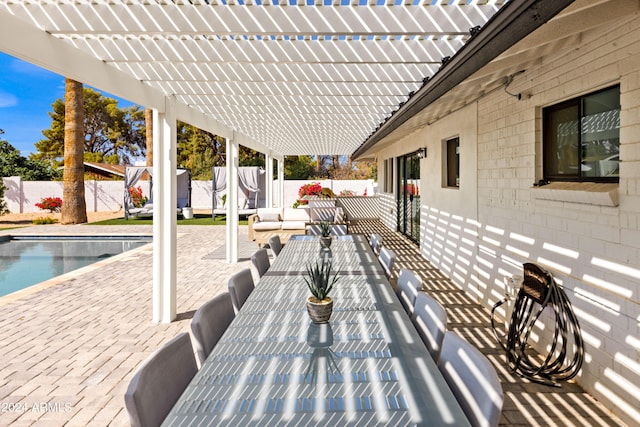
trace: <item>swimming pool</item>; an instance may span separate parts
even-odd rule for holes
[[[67,237],[51,236],[0,236],[0,296],[6,295],[52,278],[89,265],[99,261],[144,245],[152,241],[151,236],[71,236]]]

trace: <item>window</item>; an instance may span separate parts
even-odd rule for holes
[[[389,193],[393,193],[393,159],[385,159],[384,164],[384,191]]]
[[[577,98],[543,109],[543,151],[544,179],[550,181],[576,181],[619,182],[619,139],[620,117],[620,86],[610,88]]]
[[[445,141],[445,147],[446,159],[445,161],[446,169],[445,186],[450,187],[459,187],[460,158],[459,152],[460,146],[458,137],[456,137]]]

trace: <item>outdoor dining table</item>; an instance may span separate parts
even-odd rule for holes
[[[291,239],[256,286],[229,327],[165,420],[165,426],[218,425],[334,425],[459,426],[468,425],[467,419],[394,293],[376,258],[361,234],[336,237],[329,251],[320,249],[318,239],[305,236]],[[329,259],[340,278],[331,293],[335,305],[329,324],[315,324],[310,321],[306,309],[306,299],[310,294],[304,279],[306,264],[319,258]]]

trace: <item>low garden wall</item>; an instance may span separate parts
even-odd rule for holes
[[[11,213],[28,213],[41,211],[34,205],[47,197],[63,197],[63,181],[24,181],[19,177],[4,177],[3,182],[5,187],[4,198]],[[124,181],[87,180],[85,184],[85,198],[88,212],[99,212],[118,211],[122,209],[124,198]],[[302,185],[312,182],[317,182],[338,194],[344,190],[348,190],[361,197],[365,193],[370,196],[375,194],[375,185],[373,180],[285,180],[284,185],[284,195],[283,206],[291,206],[298,199],[298,191]],[[378,198],[366,197],[343,198],[343,206],[352,219],[363,219],[372,215],[373,210],[377,210]],[[212,181],[194,181],[192,183],[192,208],[200,210],[212,210]],[[277,182],[273,184],[273,204],[277,206],[280,200]],[[149,183],[141,180],[140,185],[145,195],[149,194]]]

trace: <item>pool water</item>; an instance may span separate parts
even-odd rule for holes
[[[52,278],[141,246],[151,242],[151,237],[144,236],[126,237],[85,237],[26,237],[8,236],[0,241],[0,296],[6,295]]]

